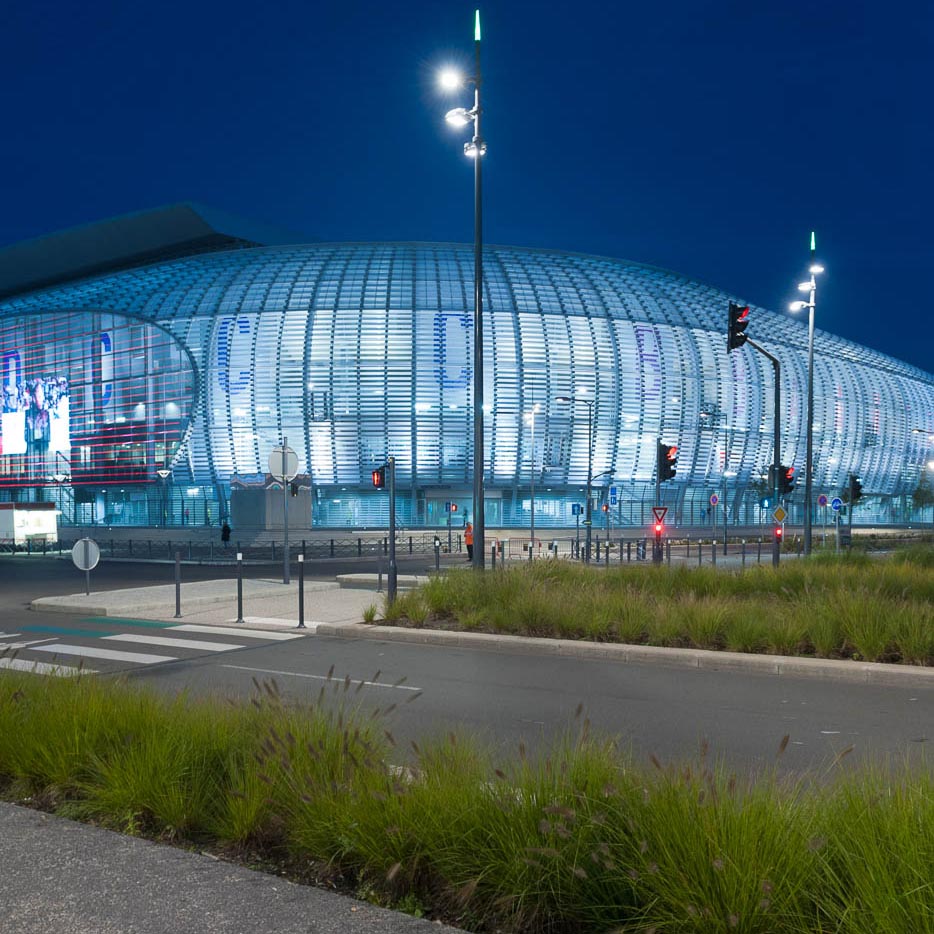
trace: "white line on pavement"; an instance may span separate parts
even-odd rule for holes
[[[151,654],[124,652],[100,648],[55,643],[51,645],[34,646],[32,650],[65,655],[73,655],[127,662],[138,664],[151,664],[177,660],[177,657]]]
[[[44,662],[7,658],[0,658],[0,669],[6,669],[56,676],[75,676],[81,674],[96,674],[97,672],[91,669],[43,663]]]
[[[271,625],[275,625],[284,628],[296,628],[298,624],[298,619],[294,619],[270,617],[246,616],[243,623],[250,624],[248,623]],[[230,619],[226,621],[232,623],[236,623],[236,619]]]
[[[53,637],[44,639],[10,643],[5,643],[1,646],[3,650],[17,650],[31,646],[54,641]]]
[[[129,633],[121,633],[103,637],[103,641],[109,640],[172,648],[189,648],[197,650],[223,652],[243,648],[241,644],[202,641],[196,640],[180,639]]]
[[[0,639],[5,639],[16,638],[22,635],[19,633],[6,633],[0,632]]]
[[[258,639],[267,639],[273,641],[287,640],[301,637],[300,633],[285,633],[277,631],[265,631],[216,626],[192,624],[184,624],[172,627],[171,632],[180,631],[210,634],[230,635],[247,638]]]
[[[340,684],[343,680],[334,676],[330,677],[297,672],[274,670],[233,665],[221,665],[220,667],[231,669],[286,676],[290,676],[325,681],[330,680]],[[416,692],[421,692],[422,688],[406,685],[397,685],[368,681],[364,681],[363,685],[379,688],[392,688]],[[351,684],[360,684],[357,680],[351,679]]]

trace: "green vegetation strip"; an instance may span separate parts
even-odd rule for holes
[[[532,760],[521,745],[511,759],[454,736],[413,745],[408,765],[402,766],[383,711],[365,712],[357,702],[363,683],[331,679],[314,705],[299,709],[281,704],[274,683],[260,684],[250,705],[164,697],[117,682],[84,677],[68,681],[7,673],[0,681],[0,784],[6,796],[133,833],[221,850],[311,879],[342,879],[357,893],[391,906],[448,920],[469,930],[548,934],[602,932],[834,932],[838,934],[922,933],[934,931],[934,775],[925,769],[846,772],[835,761],[819,783],[782,779],[771,773],[741,782],[701,756],[692,765],[637,767],[610,742],[591,738],[585,720],[563,744]]]
[[[778,568],[754,565],[745,570],[720,570],[710,567],[625,565],[594,569],[559,559],[525,563],[482,575],[454,570],[404,594],[384,610],[385,622],[398,625],[455,628],[470,631],[745,652],[826,657],[934,666],[934,547],[920,544],[877,559],[858,552],[848,556],[820,555],[807,559],[787,560]]]

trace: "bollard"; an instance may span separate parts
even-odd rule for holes
[[[605,564],[608,568],[609,565],[610,551],[610,543],[608,538],[607,540],[605,550]]]
[[[619,544],[619,563],[622,564],[623,562],[623,552],[624,540],[620,537]]]
[[[698,567],[702,566],[702,543],[699,539],[697,548],[698,558]]]
[[[329,554],[332,559],[335,555],[335,546],[334,539],[330,539]]]
[[[378,574],[378,580],[377,593],[382,593],[382,585],[383,577],[382,560],[381,555],[377,554]]]
[[[304,620],[304,553],[297,555],[299,571],[298,594],[299,621],[297,628],[302,629],[306,628]],[[303,552],[304,550],[304,541],[303,543]]]
[[[408,552],[411,556],[413,553],[413,538],[410,536],[408,540]]]
[[[175,613],[174,618],[181,618],[180,597],[181,571],[181,552],[177,551],[175,555]]]
[[[276,546],[274,540],[271,544],[272,561],[275,562],[276,560]]]
[[[667,563],[669,567],[671,564],[671,540],[666,538],[666,543]]]
[[[170,539],[167,543],[167,553],[169,558],[171,558],[172,554],[172,544]]]
[[[598,536],[596,539],[596,562],[599,563],[601,558],[600,547],[600,539]]]
[[[744,538],[741,542],[741,569],[745,569],[746,557],[746,542]]]
[[[152,556],[152,541],[148,539],[148,557],[151,558]]]
[[[192,543],[193,542],[189,541],[188,546],[188,560],[191,561],[192,559]]]
[[[384,538],[383,541],[383,554],[386,555],[388,554],[388,538]]]
[[[441,544],[440,539],[436,536],[434,540],[435,568],[436,572],[440,572],[440,548]]]
[[[362,557],[362,539],[357,538],[357,545],[358,557]]]
[[[627,563],[631,563],[631,542],[626,542],[626,557]]]
[[[690,540],[689,538],[685,540],[685,544],[686,552],[685,557],[686,563],[690,558]]]
[[[244,624],[243,613],[242,580],[242,561],[243,557],[242,552],[238,551],[236,556],[237,562],[237,618],[236,622],[239,624]]]
[[[757,563],[761,563],[761,552],[762,540],[760,536],[757,542]]]
[[[496,565],[496,546],[494,542],[491,549],[491,569],[495,571]]]
[[[716,540],[712,540],[711,545],[712,564],[716,567],[717,559],[717,555]]]

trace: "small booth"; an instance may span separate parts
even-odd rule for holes
[[[58,512],[55,502],[26,502],[22,503],[0,502],[0,544],[22,546],[30,544],[55,544],[58,540]]]

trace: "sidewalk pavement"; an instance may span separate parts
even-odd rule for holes
[[[386,595],[376,591],[377,574],[340,574],[334,582],[306,581],[304,590],[305,634],[450,646],[539,655],[597,658],[623,663],[753,672],[785,677],[803,677],[845,682],[934,688],[934,668],[905,665],[637,645],[366,624],[362,622],[367,608],[375,608],[376,618],[383,616]],[[184,622],[228,627],[237,623],[236,579],[227,579],[181,584],[181,617],[175,617],[175,585],[165,585],[36,599],[30,605],[35,609],[115,617]],[[243,580],[243,623],[250,629],[271,630],[294,629],[298,626],[298,586],[294,580],[288,585],[268,578]],[[399,588],[411,587],[427,578],[399,575]]]
[[[0,803],[0,934],[249,934],[273,930],[279,934],[457,934],[457,929],[383,908],[320,888],[291,883],[275,875],[254,871],[206,855],[123,835],[7,803]]]

